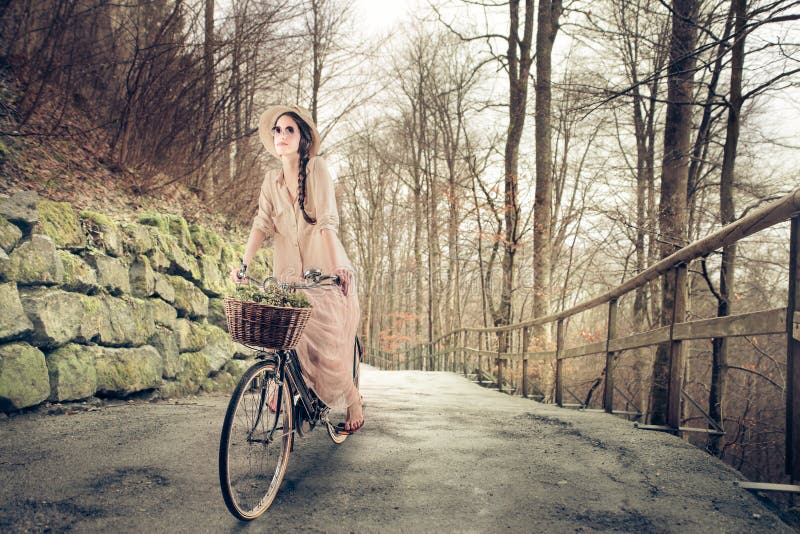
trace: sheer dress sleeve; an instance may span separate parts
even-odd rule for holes
[[[334,185],[328,169],[327,164],[323,158],[319,157],[313,157],[308,164],[308,177],[309,193],[313,200],[316,211],[316,228],[320,230],[327,229],[337,232],[339,224],[339,218],[334,189]]]
[[[273,220],[274,208],[270,197],[269,186],[270,174],[268,174],[263,181],[258,198],[258,210],[256,215],[253,220],[252,229],[257,229],[263,232],[266,236],[266,241],[271,241],[275,234],[276,230]]]

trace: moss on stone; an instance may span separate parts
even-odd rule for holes
[[[171,253],[171,251],[177,244],[172,236],[168,232],[168,230],[153,226],[146,228],[152,241],[153,250],[157,250],[165,254]]]
[[[206,392],[211,393],[230,393],[236,388],[237,378],[225,371],[221,371],[207,378],[202,382],[201,389]]]
[[[179,386],[178,390],[185,393],[195,393],[200,389],[201,385],[209,374],[210,370],[207,360],[203,354],[199,352],[188,352],[180,354],[180,369],[176,376],[176,380]]]
[[[182,217],[174,215],[166,215],[165,218],[168,222],[170,234],[174,236],[181,248],[192,255],[196,254],[197,250],[191,235],[187,221]]]
[[[220,259],[220,268],[223,273],[229,273],[232,268],[236,268],[240,265],[244,250],[242,246],[241,250],[230,244],[224,244],[222,248]]]
[[[91,347],[75,344],[69,344],[45,356],[49,374],[51,391],[50,400],[56,401],[75,400],[93,396],[97,386],[97,375],[95,367],[95,360],[98,347]]]
[[[106,215],[96,212],[89,210],[80,210],[80,215],[84,220],[88,220],[102,226],[117,229],[116,223]]]
[[[222,250],[223,244],[222,238],[216,233],[197,224],[190,225],[190,233],[199,253],[214,259],[215,261],[219,259]]]
[[[182,247],[176,247],[172,252],[170,270],[193,281],[198,282],[202,281],[202,275],[199,263],[194,255],[186,252]]]
[[[41,200],[37,206],[39,217],[39,224],[43,233],[51,237],[58,248],[80,249],[85,247],[87,241],[79,220],[70,204],[66,202],[56,202],[48,200]]]
[[[158,326],[154,334],[149,338],[148,343],[156,349],[162,357],[163,363],[163,368],[162,377],[168,379],[174,379],[180,368],[180,355],[175,335],[168,329],[162,326]]]
[[[168,276],[159,273],[155,273],[155,277],[154,294],[156,295],[168,303],[174,303],[175,299],[175,289],[171,284]]]
[[[150,233],[153,240],[153,249],[148,256],[151,262],[151,265],[155,271],[176,273],[196,281],[201,279],[200,267],[196,257],[192,254],[187,252],[180,244],[177,238],[170,234],[164,234],[159,230],[155,228],[151,228]]]
[[[103,214],[88,210],[83,210],[80,213],[84,228],[89,237],[92,246],[104,249],[111,256],[118,257],[123,254],[123,240],[121,232],[113,220]]]
[[[156,349],[148,345],[136,348],[126,349],[103,348],[96,361],[97,381],[98,392],[114,394],[128,394],[138,391],[159,387],[162,382],[163,361]]]
[[[151,251],[153,247],[153,242],[147,227],[141,224],[135,223],[121,223],[120,227],[127,237],[125,240],[125,246],[128,251],[135,255],[145,254]]]
[[[207,343],[210,332],[200,324],[184,318],[175,320],[174,327],[175,336],[178,346],[179,352],[195,352],[201,350]]]
[[[16,283],[11,282],[9,283],[0,284],[0,319],[0,340],[7,340],[21,337],[29,333],[32,329],[33,325],[26,315],[22,305]]]
[[[179,315],[183,317],[187,316],[194,319],[206,317],[208,314],[208,297],[197,287],[191,282],[179,276],[167,276],[168,279],[175,292],[175,297],[174,306],[177,310]]]
[[[12,411],[36,405],[47,399],[50,393],[49,377],[44,354],[38,349],[26,343],[12,343],[0,346],[0,411]]]
[[[67,290],[88,293],[92,293],[98,290],[97,276],[93,268],[86,263],[80,256],[71,253],[65,250],[59,250],[58,254],[62,261],[64,268],[64,278],[61,287]]]
[[[0,247],[7,252],[11,252],[14,247],[15,247],[22,237],[23,233],[18,227],[3,217],[0,216]]]
[[[217,297],[231,292],[235,284],[231,282],[228,272],[221,272],[218,262],[209,256],[203,255],[200,259],[200,263],[201,277],[199,281],[199,286],[205,293],[211,297]]]
[[[153,294],[155,285],[155,274],[150,265],[149,259],[145,256],[137,256],[131,265],[129,273],[131,293],[136,297],[148,297]]]
[[[227,322],[224,305],[224,299],[220,298],[209,298],[209,312],[208,319],[209,323],[213,324],[223,329],[227,329]]]
[[[62,282],[64,277],[64,266],[53,241],[49,236],[34,234],[29,240],[25,240],[15,248],[6,260],[0,261],[0,279],[18,282],[23,285],[58,284]]]
[[[110,329],[108,309],[105,300],[108,297],[104,295],[91,296],[81,295],[80,300],[81,312],[80,321],[77,338],[84,342],[92,342],[100,340],[102,331],[104,337],[108,337],[107,331]]]
[[[96,270],[98,284],[106,289],[113,295],[131,294],[131,290],[129,270],[128,266],[124,264],[121,259],[100,254],[88,255],[86,260]]]
[[[166,302],[158,298],[150,298],[145,300],[146,304],[149,308],[148,314],[152,319],[156,325],[160,325],[172,329],[174,327],[177,316],[176,310]]]
[[[254,364],[256,360],[252,359],[248,360],[231,359],[223,366],[222,370],[228,373],[238,380],[245,372],[250,366]]]
[[[156,228],[164,233],[169,233],[169,225],[166,219],[160,214],[153,212],[145,212],[140,214],[138,218],[139,223],[148,226]]]

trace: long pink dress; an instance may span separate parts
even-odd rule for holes
[[[283,281],[299,281],[305,269],[318,268],[327,275],[339,267],[355,271],[337,235],[339,219],[332,180],[325,160],[318,156],[310,159],[307,168],[305,211],[318,222],[312,225],[305,221],[297,199],[292,201],[280,169],[268,172],[261,186],[258,211],[252,226],[264,232],[274,245],[274,276]],[[352,380],[352,370],[354,341],[360,317],[360,307],[354,282],[345,297],[338,286],[304,290],[312,304],[313,310],[296,350],[307,381],[322,401],[332,408],[341,409],[358,401],[359,393]],[[323,229],[332,232],[334,249],[330,250],[323,238]]]

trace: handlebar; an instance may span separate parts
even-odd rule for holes
[[[269,277],[262,281],[246,276],[246,266],[243,265],[237,273],[237,278],[241,280],[251,281],[257,284],[259,287],[264,288],[267,283],[273,283],[283,289],[290,290],[314,288],[324,286],[340,285],[340,277],[336,275],[323,275],[319,269],[307,269],[304,273],[303,279],[310,281],[306,283],[288,283],[282,282],[274,277]],[[331,283],[324,283],[329,281]]]

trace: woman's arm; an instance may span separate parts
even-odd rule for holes
[[[337,262],[336,245],[335,241],[337,238],[336,234],[333,230],[326,228],[321,229],[322,240],[326,250],[326,253],[330,259],[332,265],[336,266],[332,274],[339,276],[340,282],[344,296],[347,296],[350,287],[352,283],[353,272],[349,269],[343,266],[338,266]]]
[[[276,232],[274,224],[272,220],[273,211],[273,206],[268,193],[268,186],[269,174],[265,179],[262,185],[259,196],[258,205],[258,211],[253,220],[251,231],[249,235],[242,260],[242,266],[249,266],[254,256],[265,240],[273,236]],[[241,267],[234,267],[231,272],[231,279],[237,283],[243,281],[237,277]]]
[[[348,265],[342,265],[337,251],[339,250],[337,233],[339,221],[339,217],[337,208],[333,183],[325,161],[322,157],[315,157],[309,164],[314,166],[310,169],[310,182],[316,210],[317,228],[321,234],[325,254],[333,267],[333,274],[339,276],[343,293],[347,295],[352,282],[353,274]]]
[[[230,275],[231,280],[235,283],[241,283],[245,280],[240,279],[238,275],[243,266],[249,266],[256,253],[266,239],[266,234],[261,230],[253,226],[247,242],[242,260],[242,266],[232,268]]]

